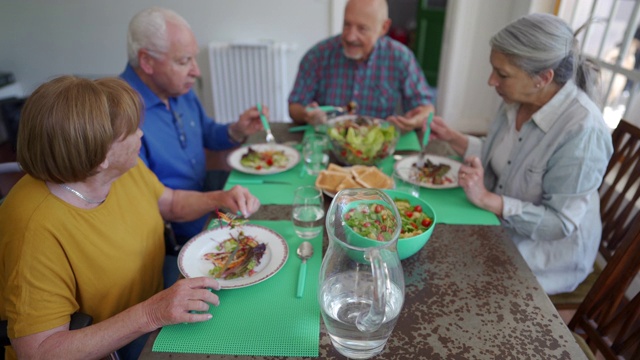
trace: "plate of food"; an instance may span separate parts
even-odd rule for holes
[[[461,164],[460,162],[441,156],[426,154],[424,157],[424,165],[418,175],[418,180],[411,179],[409,174],[399,174],[405,181],[414,183],[422,187],[428,188],[439,189],[454,188],[459,186],[458,181],[458,174]],[[403,168],[417,167],[418,154],[406,157],[399,161],[394,166],[396,169]]]
[[[286,145],[278,144],[268,144],[256,144],[239,148],[228,155],[227,160],[228,164],[234,169],[245,173],[261,175],[278,173],[283,172],[292,168],[300,161],[300,153],[294,148]]]
[[[205,231],[197,235],[186,243],[182,248],[178,257],[178,266],[181,273],[188,278],[204,276],[216,277],[222,289],[229,289],[247,287],[261,282],[276,274],[286,263],[289,252],[287,243],[282,236],[270,229],[258,225],[244,224],[240,226],[231,227],[227,225],[222,227]]]

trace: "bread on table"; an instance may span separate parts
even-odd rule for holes
[[[344,189],[353,188],[393,188],[393,183],[392,179],[377,168],[373,166],[355,165],[349,168],[342,167],[336,164],[330,163],[327,169],[320,172],[316,181],[315,186],[330,193],[336,193]]]
[[[362,172],[356,176],[355,175],[355,180],[364,187],[371,188],[379,188],[381,189],[394,187],[391,178],[390,178],[376,167],[369,167],[366,171]]]
[[[345,172],[322,170],[319,174],[316,180],[315,185],[316,187],[333,193],[337,192],[336,188],[343,180],[351,177],[349,173]]]

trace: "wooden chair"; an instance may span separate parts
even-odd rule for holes
[[[601,206],[601,216],[603,228],[599,252],[605,260],[609,261],[634,222],[640,220],[634,207],[640,196],[640,143],[640,129],[625,120],[621,120],[618,126],[613,132],[612,139],[614,151],[607,168],[603,181],[599,189]],[[576,309],[582,301],[602,271],[601,267],[595,264],[594,270],[574,292],[549,296],[558,310],[571,309]]]
[[[569,328],[576,334],[583,338],[593,354],[599,354],[606,359],[640,359],[640,293],[632,295],[631,299],[627,299],[626,294],[630,285],[639,273],[640,267],[640,222],[633,225],[619,244],[618,248],[609,261],[569,323]]]
[[[640,129],[622,119],[613,133],[612,137],[614,152],[609,162],[605,176],[606,181],[611,179],[611,185],[606,188],[604,180],[600,188],[601,208],[601,217],[603,225],[602,238],[599,251],[608,262],[631,226],[631,220],[634,215],[634,207],[640,196],[638,189],[640,185]]]

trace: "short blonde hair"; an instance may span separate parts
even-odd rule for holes
[[[140,97],[124,81],[114,78],[95,81],[71,76],[62,76],[45,83],[36,89],[27,100],[22,111],[18,135],[17,160],[26,172],[37,179],[58,183],[82,181],[95,174],[98,167],[105,159],[112,143],[124,135],[136,131],[142,107]]]

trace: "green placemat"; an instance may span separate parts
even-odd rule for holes
[[[420,198],[424,200],[432,206],[437,216],[437,222],[446,224],[469,225],[501,225],[496,215],[489,211],[480,208],[469,202],[462,188],[446,189],[436,189],[420,188]]]
[[[277,232],[285,238],[289,247],[289,256],[287,262],[277,274],[262,282],[245,288],[217,291],[220,301],[220,306],[209,309],[214,318],[206,322],[166,326],[161,330],[153,346],[153,351],[187,353],[209,354],[314,357],[319,355],[320,312],[317,297],[317,283],[322,257],[322,235],[310,240],[315,250],[313,257],[307,261],[307,281],[303,298],[296,298],[296,289],[299,269],[301,262],[296,255],[296,249],[303,240],[296,236],[290,221],[251,221],[252,224],[265,226]]]
[[[469,202],[462,188],[444,189],[433,189],[420,187],[420,198],[424,200],[432,206],[437,216],[438,223],[465,225],[501,225],[496,215],[489,211],[480,208]],[[387,158],[380,163],[379,168],[388,175],[392,175],[394,162],[393,158]]]
[[[299,186],[315,184],[316,177],[307,174],[304,168],[304,164],[302,161],[293,168],[287,171],[278,174],[266,175],[258,175],[246,174],[235,170],[231,171],[223,190],[228,190],[237,184],[247,188],[250,192],[260,200],[261,204],[274,204],[285,205],[293,203],[293,192]],[[286,183],[269,183],[269,181],[281,181]]]
[[[411,131],[400,136],[395,151],[420,151],[421,147],[419,142],[418,137],[415,131]]]

